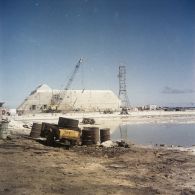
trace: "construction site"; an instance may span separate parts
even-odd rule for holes
[[[195,195],[195,54],[195,0],[60,0],[0,0],[0,195],[158,195]]]
[[[75,66],[73,71],[68,80],[64,88],[65,89],[58,90],[52,89],[45,84],[40,85],[34,90],[30,94],[22,103],[17,109],[18,115],[30,113],[63,113],[76,111],[77,112],[99,112],[108,111],[115,112],[120,110],[121,102],[117,95],[116,95],[110,90],[89,90],[85,89],[79,90],[71,90],[71,86],[74,81],[76,74],[79,70],[80,67],[83,62],[82,57]]]
[[[112,91],[108,90],[67,90],[69,91],[63,90],[53,90],[47,85],[43,84],[43,85],[37,87],[24,101],[17,109],[17,112],[20,114],[34,113],[65,112],[75,111],[76,112],[102,112],[106,110],[115,111],[119,111],[120,107],[120,101],[116,95]],[[62,99],[60,103],[56,103],[59,95],[63,95]]]
[[[171,112],[154,111],[140,112],[134,112],[130,105],[126,88],[126,66],[120,66],[118,75],[119,81],[119,94],[117,95],[110,90],[71,90],[70,87],[82,62],[81,58],[76,65],[64,89],[59,90],[51,89],[47,84],[42,84],[32,91],[28,97],[18,106],[17,111],[14,115],[1,103],[0,108],[1,117],[0,134],[0,172],[1,176],[0,181],[0,194],[70,194],[88,194],[92,195],[97,194],[102,195],[111,194],[115,195],[124,194],[141,195],[164,194],[171,195],[175,194],[182,195],[188,195],[195,194],[195,148],[189,148],[167,147],[163,144],[154,146],[148,146],[138,145],[132,142],[128,137],[126,127],[127,123],[139,123],[170,122],[174,120],[187,121],[190,115],[192,121],[195,121],[194,112],[181,112],[176,115]],[[120,139],[114,140],[112,135],[116,130],[119,125],[120,129]]]

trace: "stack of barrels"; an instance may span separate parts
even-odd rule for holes
[[[110,129],[108,128],[104,129],[100,129],[100,131],[98,127],[84,127],[82,131],[82,145],[95,145],[100,141],[101,143],[106,141],[110,140]]]
[[[61,117],[59,117],[58,125],[47,123],[43,123],[41,124],[37,123],[33,123],[33,125],[31,131],[30,136],[34,138],[43,137],[45,137],[48,131],[52,128],[52,129],[59,128],[66,128],[74,130],[80,130],[78,126],[79,121],[74,119],[70,119]],[[95,145],[100,142],[101,143],[110,140],[110,129],[108,128],[100,129],[97,127],[84,127],[82,131],[82,145]]]

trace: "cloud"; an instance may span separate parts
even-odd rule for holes
[[[195,90],[191,89],[175,89],[168,86],[166,86],[162,91],[162,93],[167,94],[184,94],[195,93]]]

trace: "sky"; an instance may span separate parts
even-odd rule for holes
[[[39,85],[44,83],[54,89],[63,89],[66,85],[71,74],[78,60],[83,57],[83,62],[71,85],[71,89],[112,89],[117,96],[119,92],[119,81],[117,77],[120,65],[126,66],[126,77],[127,91],[131,106],[140,106],[150,104],[156,104],[160,106],[195,106],[195,0],[189,0],[77,0],[0,0],[0,101],[5,101],[7,106],[11,108],[15,108]]]

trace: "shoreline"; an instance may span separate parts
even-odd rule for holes
[[[191,122],[195,123],[195,110],[189,110],[187,111],[132,111],[127,115],[122,115],[118,112],[111,114],[103,114],[98,112],[84,113],[77,113],[79,112],[71,113],[65,113],[67,114],[59,113],[42,113],[32,114],[34,113],[18,116],[13,116],[13,119],[17,121],[34,120],[56,120],[60,117],[59,116],[63,117],[67,117],[74,118],[80,120],[85,117],[87,118],[87,117],[96,119],[100,119],[115,120],[115,119],[123,121],[127,120],[127,121],[131,122],[131,119],[140,119],[142,123],[143,122],[145,122],[141,119],[162,119],[162,117],[167,118],[171,117],[179,119],[180,118],[185,117],[190,117],[194,120]]]
[[[25,124],[29,126],[34,122],[40,122],[40,123],[44,122],[57,123],[59,116],[64,117],[78,119],[80,123],[78,124],[81,128],[84,126],[81,122],[84,117],[94,118],[96,122],[95,126],[97,126],[100,128],[110,128],[112,134],[116,129],[120,125],[129,125],[156,124],[154,125],[163,124],[195,124],[195,111],[141,111],[137,112],[130,112],[129,115],[121,115],[118,113],[111,114],[91,113],[71,113],[63,115],[58,113],[54,114],[49,113],[47,114],[38,114],[32,115],[34,114],[19,116],[12,117],[9,126],[10,131],[14,134],[24,134],[26,135],[30,133],[30,128],[24,128],[23,125]]]

